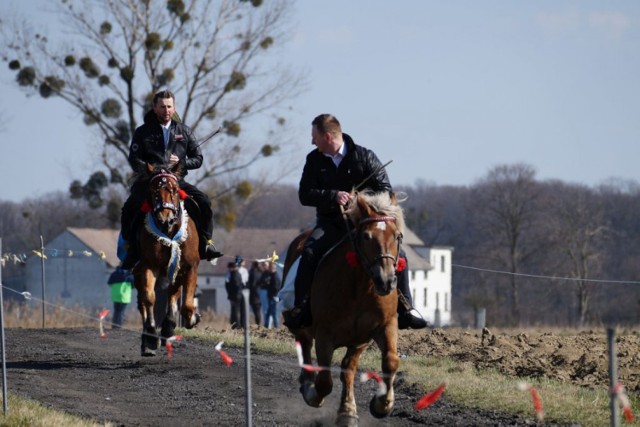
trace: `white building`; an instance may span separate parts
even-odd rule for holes
[[[409,270],[410,286],[414,306],[430,324],[436,327],[451,325],[451,298],[452,280],[451,269],[453,248],[444,246],[426,247],[423,242],[410,230],[406,228],[403,242],[403,246],[407,254]]]

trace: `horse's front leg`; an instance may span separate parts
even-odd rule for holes
[[[199,323],[200,319],[200,315],[196,310],[194,302],[194,297],[197,284],[197,264],[195,268],[190,265],[184,265],[179,274],[179,278],[183,289],[183,302],[181,308],[182,317],[184,321],[184,325],[187,329],[191,329]]]
[[[315,341],[317,364],[321,369],[316,375],[314,383],[309,385],[303,392],[305,400],[310,406],[318,407],[322,405],[325,397],[331,393],[333,384],[331,369],[331,365],[333,354],[335,349],[330,338],[316,332]]]
[[[372,415],[378,418],[382,418],[388,416],[393,409],[394,403],[394,390],[393,385],[396,373],[399,367],[399,358],[397,352],[397,322],[391,322],[386,327],[382,335],[376,338],[375,340],[380,350],[382,358],[382,364],[383,380],[386,386],[386,394],[378,395],[374,396],[370,403],[370,411]]]
[[[178,299],[180,295],[181,287],[175,283],[171,283],[166,291],[167,293],[167,300],[166,313],[162,322],[162,328],[161,332],[162,340],[162,345],[166,345],[166,339],[172,337],[175,333],[175,329],[177,325],[178,307]]]
[[[305,401],[309,406],[316,407],[322,406],[323,400],[318,398],[318,396],[315,390],[315,380],[317,375],[315,371],[307,369],[303,367],[299,375],[300,391]],[[296,341],[300,344],[303,362],[304,365],[309,367],[312,366],[311,351],[313,344],[313,338],[308,332],[300,331],[295,334]]]
[[[348,347],[345,355],[342,361],[340,378],[343,386],[341,396],[341,401],[338,413],[337,425],[341,426],[357,426],[358,423],[357,408],[354,391],[354,379],[359,363],[359,357],[366,348],[366,346],[361,346],[357,347]]]
[[[143,324],[143,328],[141,348],[141,352],[142,356],[154,356],[159,344],[159,337],[157,336],[156,325],[154,314],[155,294],[154,290],[155,284],[155,277],[150,270],[144,270],[135,272],[135,285],[138,292],[138,308],[141,314]]]

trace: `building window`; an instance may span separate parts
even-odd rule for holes
[[[445,272],[445,257],[443,254],[441,257],[441,272]]]
[[[427,300],[428,302],[427,298],[428,294],[426,286],[423,291],[424,305],[424,307],[427,307]]]
[[[437,311],[440,307],[439,302],[439,292],[436,292],[435,299],[436,297],[436,309]]]
[[[445,293],[444,296],[444,302],[445,308],[444,306],[444,311],[447,312],[449,311],[449,297],[448,293]]]
[[[208,276],[206,279],[206,283],[207,285],[210,284],[210,279]]]
[[[410,270],[411,279],[409,280],[415,281],[415,278],[416,270]]]

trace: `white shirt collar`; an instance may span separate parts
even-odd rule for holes
[[[324,156],[331,158],[336,167],[338,167],[343,158],[346,156],[347,150],[346,145],[343,141],[343,143],[336,153],[334,155],[326,153],[323,153]]]

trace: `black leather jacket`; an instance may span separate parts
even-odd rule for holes
[[[154,112],[150,111],[145,115],[144,124],[137,128],[132,139],[128,160],[131,166],[135,172],[142,172],[146,166],[146,163],[157,165],[168,164],[169,158],[172,153],[178,156],[182,164],[185,176],[188,169],[197,169],[202,165],[203,157],[190,128],[182,123],[172,120],[170,127],[170,137],[166,151],[164,145],[164,140],[162,128]]]
[[[376,192],[393,191],[385,170],[374,152],[364,147],[355,144],[352,138],[343,132],[343,139],[347,149],[346,155],[337,168],[331,159],[315,149],[307,155],[298,191],[301,204],[307,206],[316,206],[317,220],[334,220],[342,218],[339,206],[335,200],[338,191],[345,191],[349,192],[358,185],[360,191],[367,189]],[[367,182],[361,183],[368,177]]]

